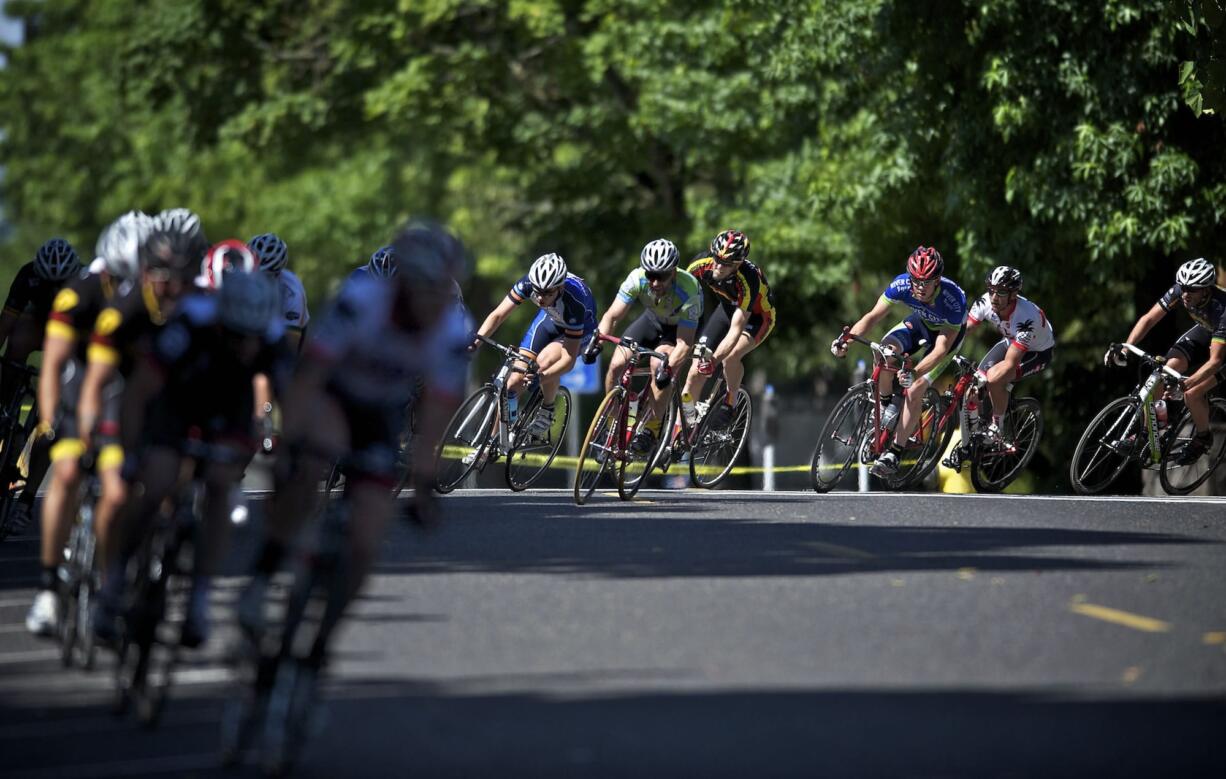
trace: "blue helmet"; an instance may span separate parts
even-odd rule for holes
[[[397,275],[398,269],[394,247],[389,245],[380,248],[372,254],[367,265],[368,272],[374,277],[386,279]]]

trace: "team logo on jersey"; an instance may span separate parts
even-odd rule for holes
[[[53,311],[59,313],[64,313],[71,310],[77,306],[79,302],[79,296],[73,289],[65,288],[58,292],[53,302]]]

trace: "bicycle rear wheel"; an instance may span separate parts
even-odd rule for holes
[[[816,492],[825,493],[837,486],[862,447],[865,430],[872,412],[872,400],[871,389],[864,385],[851,388],[836,404],[821,431],[811,459],[810,476],[811,484]]]
[[[571,409],[571,395],[567,387],[560,387],[556,397],[553,423],[548,431],[542,436],[529,439],[525,431],[542,404],[542,397],[538,389],[526,410],[520,412],[515,433],[515,442],[507,456],[505,474],[508,487],[515,492],[525,490],[549,468],[563,443]]]
[[[709,489],[715,488],[728,476],[745,446],[752,421],[752,402],[748,393],[742,386],[737,392],[731,419],[727,425],[720,429],[713,429],[710,410],[702,419],[694,436],[694,442],[690,454],[690,471],[693,482],[698,486]]]
[[[1182,449],[1194,437],[1195,429],[1190,413],[1186,409],[1180,417],[1173,435],[1167,436],[1163,449],[1159,477],[1164,490],[1169,494],[1180,495],[1188,494],[1203,484],[1218,466],[1226,453],[1226,399],[1212,398],[1209,402],[1209,429],[1214,432],[1213,442],[1207,451],[1196,460],[1185,465],[1180,465],[1177,460]]]
[[[1086,428],[1077,445],[1070,466],[1070,478],[1075,491],[1084,495],[1095,494],[1107,488],[1137,456],[1149,441],[1143,423],[1144,417],[1139,398],[1128,396],[1113,400],[1098,413]]]
[[[625,445],[615,440],[618,426],[617,421],[625,395],[625,390],[617,386],[606,395],[593,418],[579,452],[574,489],[574,499],[577,505],[583,505],[596,488],[611,459],[621,456]]]
[[[453,491],[487,457],[496,428],[498,416],[498,394],[493,386],[486,385],[470,395],[452,416],[436,452],[436,491],[444,494]]]
[[[938,429],[942,416],[940,395],[930,386],[926,391],[921,406],[920,422],[908,440],[900,461],[900,467],[897,474],[884,480],[888,488],[895,490],[905,489],[923,481],[934,469],[948,439],[952,434],[953,425],[946,425],[946,429]]]
[[[1029,463],[1036,452],[1043,430],[1043,422],[1038,401],[1031,397],[1012,400],[1005,416],[1005,430],[1009,431],[1012,439],[1007,449],[991,448],[986,444],[982,435],[973,438],[971,454],[971,481],[977,491],[983,493],[999,492],[1009,485]]]
[[[617,465],[619,496],[624,500],[631,500],[637,493],[660,458],[671,431],[665,427],[669,416],[667,403],[655,444],[650,451],[641,454],[633,451],[630,444],[645,426],[657,418],[652,405],[649,390],[645,390],[639,401],[638,412],[635,418],[629,421],[627,426],[631,431],[625,450]]]

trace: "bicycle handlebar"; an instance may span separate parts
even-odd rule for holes
[[[1171,368],[1165,364],[1165,359],[1152,355],[1137,347],[1129,343],[1123,343],[1121,344],[1112,344],[1111,349],[1121,349],[1136,356],[1144,362],[1152,364],[1169,378],[1181,383],[1186,380],[1187,377]]]
[[[615,345],[627,348],[635,352],[645,354],[667,362],[669,358],[668,356],[659,352],[645,348],[630,338],[612,336],[601,333],[597,333],[598,340],[606,341]]]
[[[511,359],[524,361],[528,363],[527,367],[522,369],[513,367],[512,370],[527,374],[536,373],[539,367],[534,359],[528,358],[521,354],[517,348],[506,346],[486,336],[476,333],[475,339],[492,348],[504,354],[507,359]]]
[[[909,355],[905,353],[900,353],[892,347],[871,340],[850,332],[850,327],[844,327],[841,337],[843,341],[851,340],[866,346],[876,353],[880,355],[884,361],[888,361],[891,357],[901,357],[903,361],[903,366],[908,366],[909,362]]]

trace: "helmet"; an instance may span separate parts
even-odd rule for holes
[[[738,262],[748,259],[750,251],[750,241],[744,233],[736,230],[726,230],[716,235],[712,240],[710,246],[711,255],[716,259],[723,262]]]
[[[368,272],[373,276],[379,278],[390,278],[396,275],[398,269],[395,259],[395,253],[393,247],[389,245],[376,250],[371,256],[367,266]]]
[[[247,335],[260,335],[266,333],[282,312],[280,292],[275,281],[264,274],[244,272],[226,269],[221,274],[222,280],[218,294],[218,316],[221,326],[236,333]]]
[[[37,251],[33,262],[35,271],[41,278],[52,281],[62,281],[67,279],[78,271],[80,267],[80,260],[75,250],[67,240],[62,238],[52,238],[45,242]]]
[[[564,259],[556,253],[550,253],[541,256],[534,261],[528,272],[528,279],[536,290],[543,291],[551,289],[560,285],[565,281],[568,271]]]
[[[451,288],[452,281],[461,281],[467,273],[467,253],[463,244],[443,226],[433,221],[413,220],[401,231],[392,244],[401,283],[411,287],[430,286]]]
[[[219,243],[210,248],[201,265],[201,273],[198,279],[200,286],[213,290],[220,289],[224,278],[229,278],[229,272],[250,274],[257,269],[257,261],[254,254],[247,245],[239,241],[231,239]]]
[[[1013,292],[1021,291],[1022,285],[1022,276],[1020,271],[1010,266],[1002,266],[995,267],[987,276],[986,279],[986,286],[990,288],[997,287],[1003,287]]]
[[[1197,258],[1184,263],[1179,268],[1176,275],[1176,281],[1183,288],[1204,288],[1216,285],[1217,273],[1214,265],[1203,258]]]
[[[662,238],[651,241],[644,246],[640,254],[641,267],[648,272],[665,272],[673,269],[677,266],[679,258],[678,250],[674,243]]]
[[[914,278],[921,281],[939,278],[943,273],[943,260],[939,252],[933,247],[926,247],[920,246],[913,251],[907,261],[907,272]]]
[[[196,247],[199,239],[188,234],[160,229],[153,229],[140,248],[141,264],[150,271],[168,272],[171,276],[186,280],[199,270],[202,250],[197,254]]]
[[[265,233],[256,236],[249,240],[248,244],[258,257],[260,270],[272,273],[278,273],[288,265],[288,250],[285,242],[273,233]]]
[[[103,260],[105,270],[111,275],[120,279],[132,280],[138,276],[141,265],[140,249],[152,227],[153,219],[140,211],[130,211],[120,216],[102,232],[96,245],[96,255]]]

